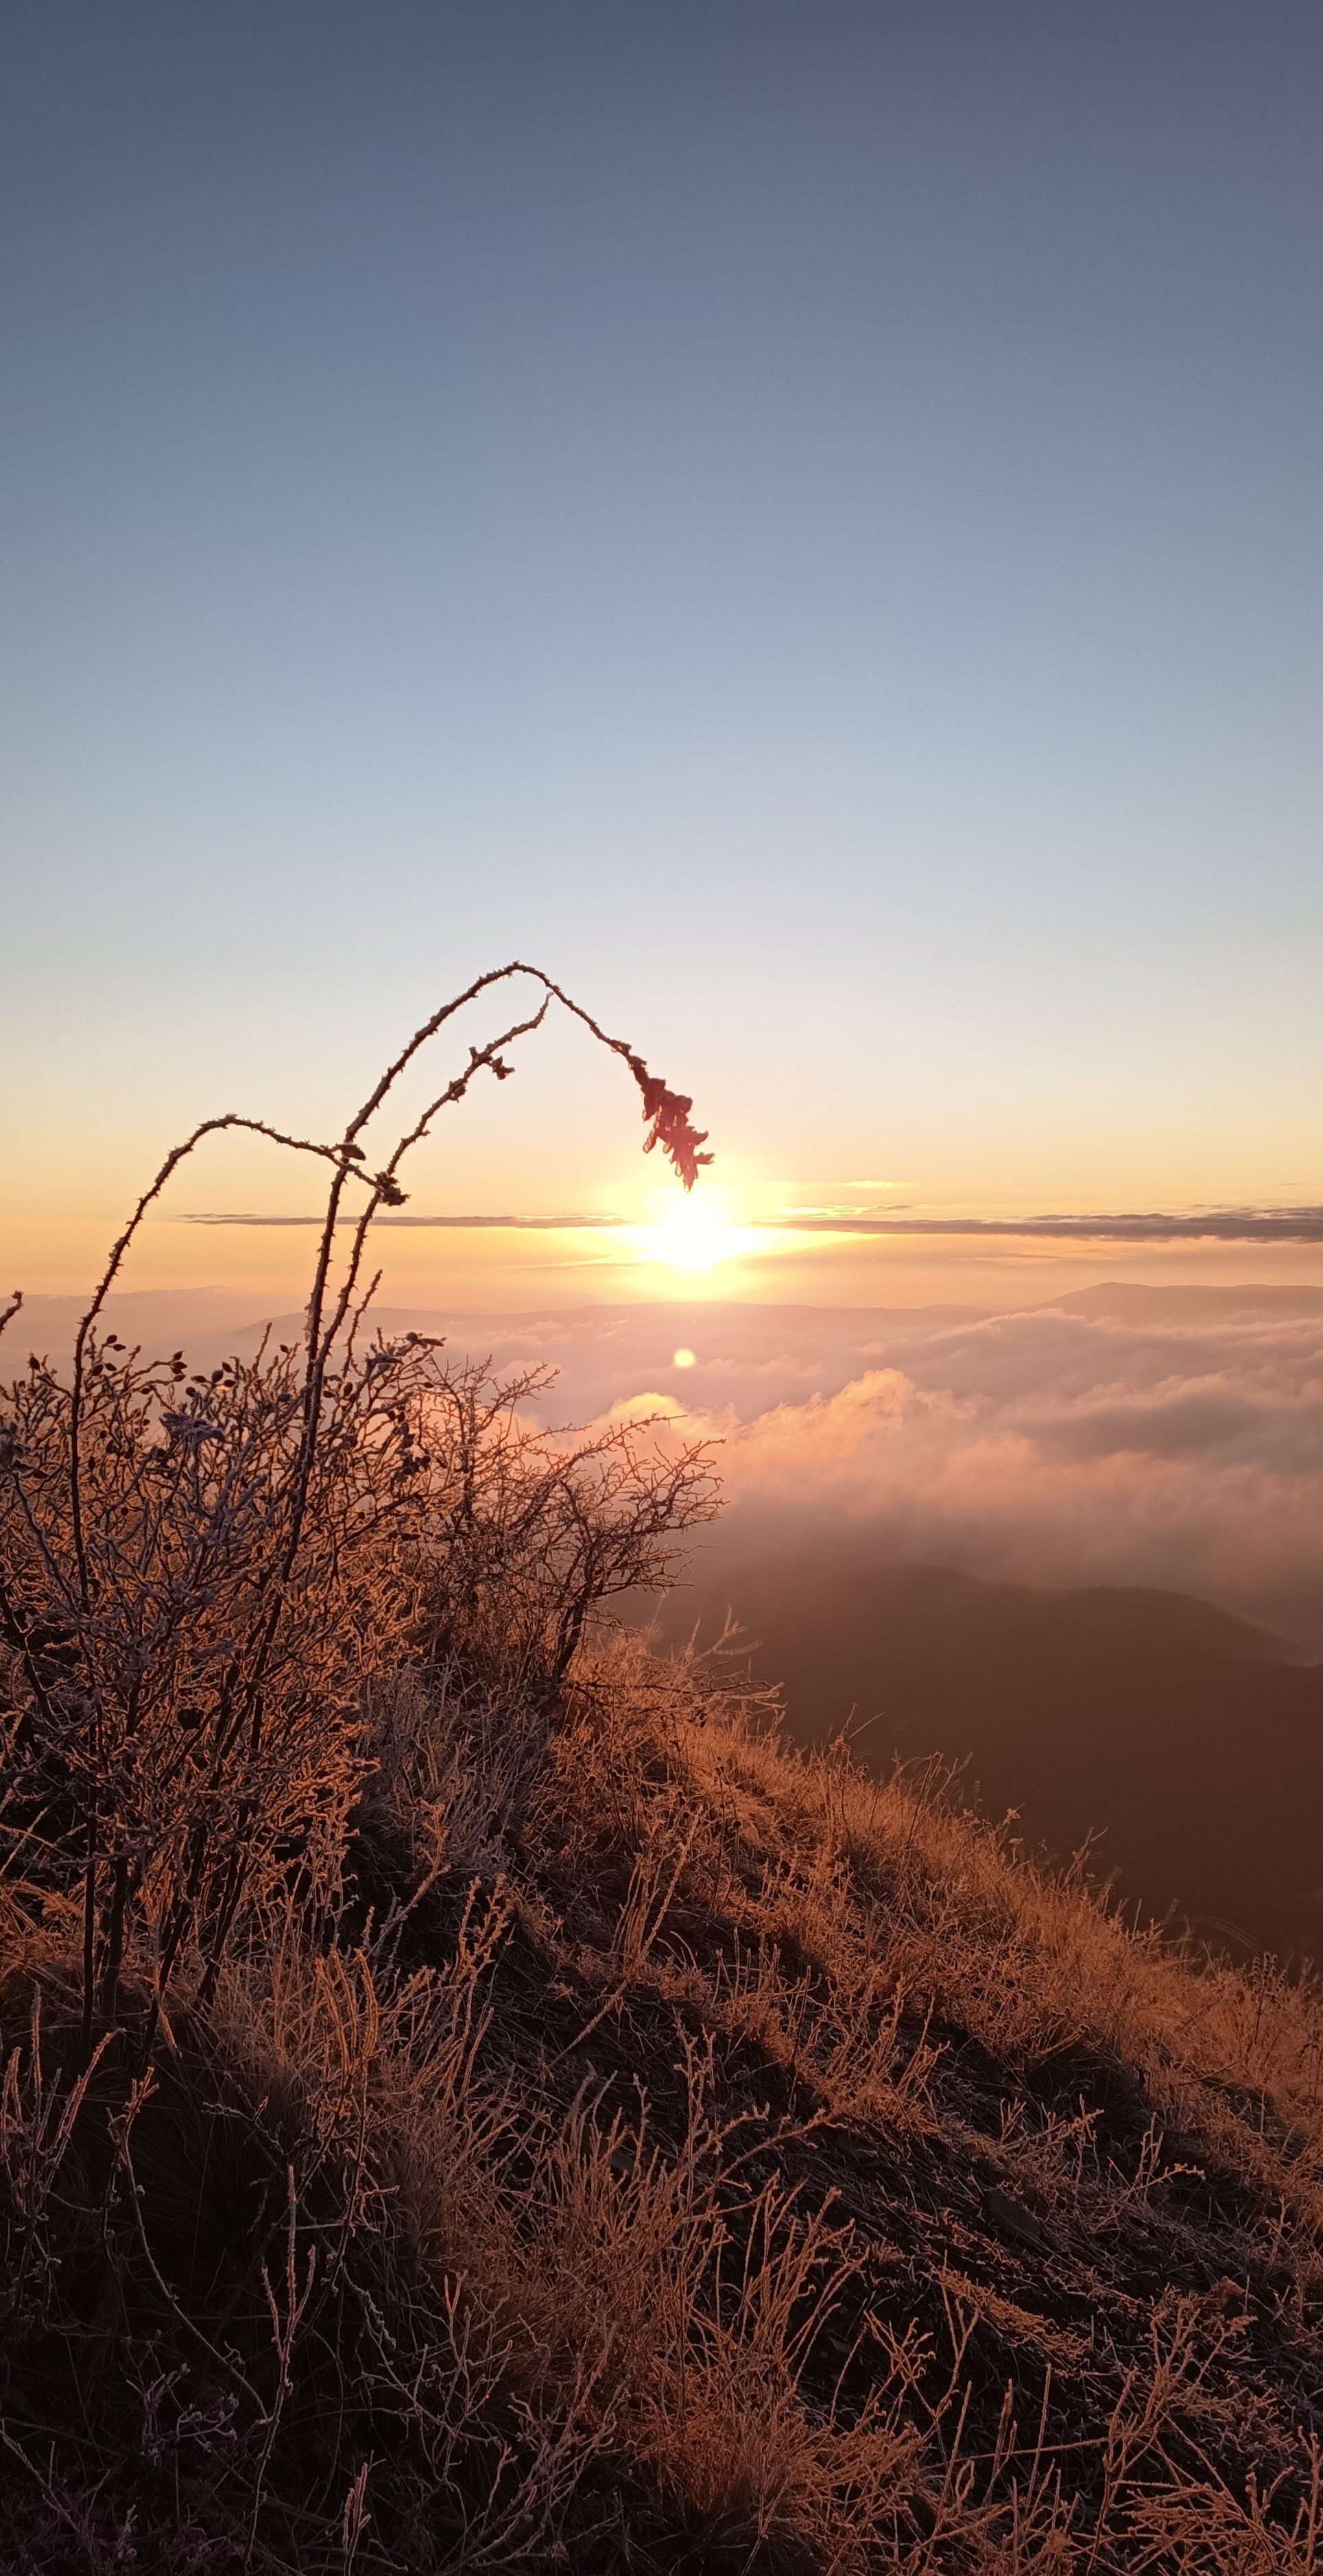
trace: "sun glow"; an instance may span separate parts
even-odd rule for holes
[[[706,1273],[749,1249],[748,1232],[731,1224],[716,1206],[684,1198],[667,1205],[655,1221],[640,1229],[640,1258],[647,1262],[658,1262],[687,1273]]]

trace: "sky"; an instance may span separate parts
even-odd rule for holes
[[[644,1161],[629,1078],[568,1023],[527,1042],[516,1083],[476,1091],[418,1158],[410,1213],[619,1218],[578,1231],[400,1228],[382,1240],[399,1296],[521,1305],[698,1293],[869,1307],[943,1297],[1017,1309],[1100,1278],[1323,1283],[1321,1245],[830,1234],[821,1219],[1318,1206],[1320,1077],[1323,167],[1316,144],[1323,22],[1314,6],[752,0],[489,0],[40,3],[0,13],[0,652],[3,1280],[75,1294],[163,1152],[202,1115],[234,1107],[315,1136],[337,1133],[405,1034],[485,967],[531,957],[693,1098],[719,1157],[699,1185],[706,1241],[675,1234],[673,1185]],[[301,1227],[195,1225],[184,1218],[309,1213],[306,1173],[230,1140],[188,1168],[134,1254],[133,1284],[293,1294],[311,1239]],[[480,1013],[435,1080],[500,1024]]]

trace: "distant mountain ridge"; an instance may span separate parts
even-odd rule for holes
[[[1215,1944],[1317,1955],[1323,1952],[1323,1664],[1304,1662],[1290,1644],[1215,1606],[1181,1594],[1119,1585],[1050,1590],[985,1581],[939,1566],[870,1564],[862,1536],[856,1557],[758,1554],[704,1565],[666,1608],[667,1634],[714,1633],[730,1608],[750,1637],[754,1673],[783,1684],[790,1730],[803,1742],[821,1742],[848,1727],[856,1756],[876,1770],[934,1754],[966,1766],[965,1785],[993,1818],[1017,1808],[1025,1841],[1066,1858],[1094,1833],[1096,1871],[1118,1873],[1122,1893],[1159,1917],[1173,1904]]]

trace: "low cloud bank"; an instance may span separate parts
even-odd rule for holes
[[[668,1389],[639,1391],[637,1409],[658,1401],[670,1414],[669,1436],[717,1436],[730,1508],[716,1549],[747,1557],[755,1548],[836,1547],[881,1562],[928,1560],[984,1577],[1039,1584],[1137,1584],[1189,1592],[1276,1628],[1305,1653],[1323,1654],[1323,1312],[1159,1292],[1104,1293],[1021,1315],[901,1322],[879,1334],[860,1372],[830,1391],[785,1397],[742,1419],[734,1406],[685,1402]]]

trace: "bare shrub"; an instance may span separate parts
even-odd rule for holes
[[[70,1395],[40,1363],[15,1387],[8,1414],[9,1468],[0,1493],[8,1613],[20,1642],[9,1654],[10,1747],[0,1831],[11,1896],[46,1921],[61,1907],[82,1915],[86,2055],[96,2014],[113,2024],[126,1957],[162,2003],[181,1959],[196,1967],[205,2002],[240,1915],[254,1916],[293,1868],[314,1913],[333,1901],[352,1813],[373,1763],[371,1716],[416,1671],[463,1704],[504,1786],[492,1805],[503,1826],[516,1821],[589,1609],[622,1587],[658,1579],[681,1532],[711,1510],[710,1482],[699,1451],[658,1469],[625,1427],[581,1445],[533,1432],[515,1413],[532,1382],[501,1389],[421,1343],[377,1343],[324,1372],[316,1448],[305,1476],[299,1358],[289,1349],[191,1379],[90,1341],[81,1431],[82,1534],[89,1596],[82,1606],[69,1540]]]
[[[355,1301],[368,1227],[379,1207],[401,1203],[400,1168],[441,1109],[460,1100],[479,1071],[509,1076],[501,1050],[540,1025],[553,994],[626,1062],[643,1096],[648,1151],[660,1142],[687,1188],[707,1157],[681,1097],[537,971],[517,965],[482,978],[418,1030],[333,1147],[230,1115],[206,1123],[168,1157],[115,1248],[78,1335],[69,1387],[34,1357],[0,1422],[0,1628],[7,1649],[3,1714],[8,1742],[0,1848],[10,1892],[29,1890],[33,1907],[78,1903],[82,1922],[82,2061],[90,2061],[96,2012],[114,2022],[127,1945],[135,1943],[154,1995],[146,2046],[181,1956],[198,1947],[205,2001],[243,1905],[259,1901],[273,1864],[296,1859],[313,1902],[327,1899],[363,1775],[360,1713],[372,1681],[409,1649],[428,1605],[431,1636],[450,1650],[492,1645],[492,1590],[505,1602],[502,1653],[517,1664],[539,1656],[550,1689],[564,1678],[590,1603],[657,1564],[667,1533],[705,1507],[696,1459],[654,1471],[620,1434],[574,1453],[516,1434],[514,1406],[532,1382],[494,1395],[474,1371],[450,1376],[416,1338],[355,1353],[364,1300]],[[145,1365],[94,1326],[128,1246],[167,1179],[207,1133],[239,1125],[330,1164],[332,1173],[303,1346],[187,1379],[183,1360]],[[538,1010],[478,1050],[368,1176],[359,1139],[418,1050],[484,989],[527,973],[546,988]],[[332,1264],[344,1192],[357,1181],[368,1191],[338,1284]]]

